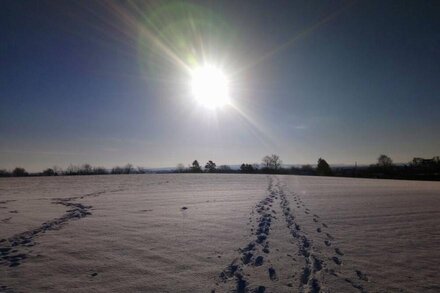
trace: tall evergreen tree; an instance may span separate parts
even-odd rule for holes
[[[322,176],[330,176],[333,174],[331,169],[329,165],[324,159],[320,158],[318,160],[318,164],[316,169],[317,175]]]
[[[194,161],[193,161],[192,165],[190,169],[192,170],[190,171],[194,173],[198,173],[202,172],[202,170],[198,161],[196,160]]]
[[[212,173],[216,171],[216,164],[212,161],[211,160],[207,162],[205,166],[205,170],[208,172]]]

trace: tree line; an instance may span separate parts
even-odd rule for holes
[[[24,168],[20,167],[16,167],[11,171],[4,169],[0,169],[0,177],[15,177],[38,176],[64,176],[87,175],[97,175],[120,174],[140,174],[151,173],[147,169],[140,167],[135,168],[132,164],[129,163],[123,166],[117,166],[110,169],[98,166],[93,166],[87,163],[80,165],[70,165],[65,169],[55,166],[51,168],[47,168],[40,172],[35,173],[31,173],[27,172]]]
[[[256,163],[242,163],[238,169],[233,169],[226,165],[222,165],[217,168],[215,163],[211,160],[207,162],[203,168],[196,159],[189,167],[185,168],[183,164],[179,164],[175,172],[182,173],[227,173],[266,174],[283,174],[319,176],[353,177],[366,178],[400,179],[417,180],[440,180],[440,157],[436,156],[431,159],[415,158],[411,161],[405,164],[394,164],[392,159],[388,156],[383,154],[378,157],[376,163],[366,166],[337,166],[331,167],[324,158],[318,158],[316,165],[312,165],[308,164],[300,166],[295,166],[287,167],[283,166],[282,161],[277,154],[264,156],[260,164]]]
[[[322,176],[354,177],[367,178],[404,179],[429,180],[440,180],[440,157],[436,156],[431,159],[415,158],[410,162],[406,164],[394,164],[392,159],[388,156],[383,154],[379,156],[376,163],[368,166],[337,166],[331,167],[324,158],[318,158],[316,165],[307,165],[286,167],[278,155],[272,154],[263,157],[260,163],[242,163],[238,169],[225,165],[218,166],[214,161],[210,160],[202,166],[196,159],[187,168],[182,164],[178,164],[176,169],[162,172],[187,173],[235,173],[258,174],[284,174]],[[105,168],[88,164],[78,165],[70,165],[64,170],[58,167],[49,168],[37,173],[28,173],[23,167],[17,167],[10,171],[4,169],[0,169],[0,177],[50,176],[100,175],[115,174],[137,174],[154,173],[142,167],[135,167],[129,163],[123,166],[117,166],[110,169]]]
[[[205,163],[204,169],[197,159],[193,161],[192,164],[186,167],[182,164],[178,164],[178,165],[174,172],[181,173],[243,173],[250,174],[254,173],[269,174],[287,174],[312,175],[331,176],[333,173],[328,163],[320,157],[315,168],[310,165],[305,165],[300,168],[290,167],[292,168],[285,168],[279,155],[274,154],[263,156],[261,163],[242,163],[238,169],[234,169],[227,165],[220,165],[219,167],[211,160]]]
[[[394,164],[392,159],[389,156],[381,154],[377,159],[377,163],[372,165],[359,167],[355,165],[356,166],[334,168],[333,171],[336,176],[350,177],[371,178],[396,179],[419,180],[440,180],[440,157],[436,156],[430,159],[416,157],[411,161],[405,164]]]

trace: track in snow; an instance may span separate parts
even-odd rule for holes
[[[232,290],[236,292],[259,292],[274,291],[281,286],[286,286],[286,290],[296,288],[297,291],[314,293],[326,291],[326,279],[335,278],[342,282],[350,284],[353,289],[362,292],[367,292],[362,283],[368,282],[368,276],[360,270],[353,270],[353,276],[347,277],[339,271],[338,267],[342,266],[344,253],[337,247],[333,247],[334,238],[330,233],[328,225],[320,220],[320,216],[311,212],[298,195],[288,192],[286,187],[275,177],[270,177],[266,196],[251,211],[249,219],[253,224],[251,230],[251,239],[246,245],[239,249],[239,255],[220,273],[216,288],[212,292],[220,292]],[[285,237],[297,247],[287,251],[281,251],[277,248],[277,254],[283,253],[288,256],[290,264],[277,267],[278,262],[273,256],[271,244],[273,226],[283,224],[288,228],[283,231],[291,235]],[[312,237],[302,229],[294,214],[302,212],[313,221],[317,233],[324,235],[325,240],[321,244],[315,243]],[[289,272],[283,272],[291,267],[301,270],[300,276],[291,275],[290,280],[285,278],[281,281],[277,274],[289,275]],[[332,248],[333,254],[329,255],[326,251],[318,248],[322,246]],[[291,255],[292,251],[297,251],[296,257]],[[259,285],[260,282],[267,285]]]

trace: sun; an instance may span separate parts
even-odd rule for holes
[[[229,104],[230,102],[228,81],[224,73],[218,68],[214,66],[210,65],[205,65],[195,69],[191,73],[191,86],[192,92],[196,100],[202,105],[210,109],[217,109]]]

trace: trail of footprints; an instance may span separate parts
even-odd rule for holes
[[[343,280],[361,292],[367,292],[360,282],[368,282],[368,276],[359,270],[355,270],[356,280],[344,277],[333,269],[326,261],[333,262],[333,266],[340,267],[343,262],[342,257],[344,253],[337,247],[333,247],[334,255],[330,257],[324,257],[322,253],[315,249],[311,239],[298,223],[290,206],[296,206],[297,212],[303,210],[306,215],[311,216],[316,226],[316,232],[325,236],[324,246],[331,249],[334,238],[327,230],[329,226],[322,222],[317,214],[312,214],[298,195],[292,194],[293,203],[289,202],[285,189],[278,180],[274,185],[274,178],[269,178],[268,195],[255,206],[249,218],[250,224],[256,215],[256,222],[251,229],[252,240],[243,248],[239,249],[240,256],[235,259],[219,274],[220,283],[234,282],[234,292],[266,292],[266,286],[258,286],[250,287],[249,274],[244,273],[250,267],[259,267],[267,262],[267,277],[274,282],[278,281],[276,268],[270,262],[270,245],[269,241],[272,223],[277,220],[284,220],[292,238],[298,247],[299,256],[303,258],[305,265],[302,269],[300,280],[296,291],[316,293],[326,291],[323,287],[322,282],[326,274]],[[278,216],[273,208],[277,203],[280,207],[283,214]],[[300,265],[297,259],[291,257],[296,266]],[[286,283],[287,287],[294,287],[293,283]]]
[[[22,262],[28,258],[28,254],[31,252],[30,248],[35,245],[35,239],[39,234],[44,233],[49,230],[56,230],[60,228],[71,220],[78,219],[91,215],[90,209],[91,211],[92,206],[85,205],[74,201],[88,197],[97,197],[107,192],[108,191],[101,191],[68,198],[59,198],[52,201],[53,204],[60,204],[65,206],[69,209],[62,216],[45,222],[38,227],[15,235],[6,239],[0,239],[0,264],[6,265],[10,267],[18,267]],[[117,192],[123,189],[115,189],[108,192]]]
[[[240,249],[240,256],[231,262],[232,263],[222,271],[219,277],[221,282],[226,283],[230,281],[235,282],[235,292],[265,292],[266,288],[263,286],[257,286],[254,288],[249,288],[249,283],[243,269],[247,267],[261,267],[265,262],[268,266],[267,271],[267,277],[272,281],[278,281],[277,270],[272,266],[268,257],[270,253],[270,244],[268,240],[271,232],[271,225],[276,218],[276,212],[272,207],[279,201],[279,197],[273,187],[272,179],[270,179],[268,190],[268,195],[256,205],[249,218],[251,222],[255,214],[257,215],[256,222],[251,229],[253,239],[243,248]]]
[[[52,200],[52,204],[61,204],[69,209],[62,216],[45,222],[38,227],[15,235],[5,239],[0,239],[0,265],[6,265],[10,267],[18,267],[28,256],[31,251],[30,248],[35,245],[35,237],[49,230],[56,230],[60,228],[71,220],[78,219],[91,215],[92,206],[82,204],[77,202],[79,200],[91,197],[97,197],[107,193],[113,193],[125,190],[124,188],[119,188],[117,189],[99,191],[72,197],[66,198],[56,198]],[[145,185],[160,185],[169,183],[168,179],[167,181],[153,182]],[[0,201],[0,209],[5,209],[4,205],[15,200],[6,200],[4,201]],[[11,219],[3,219],[2,222],[7,222]]]

